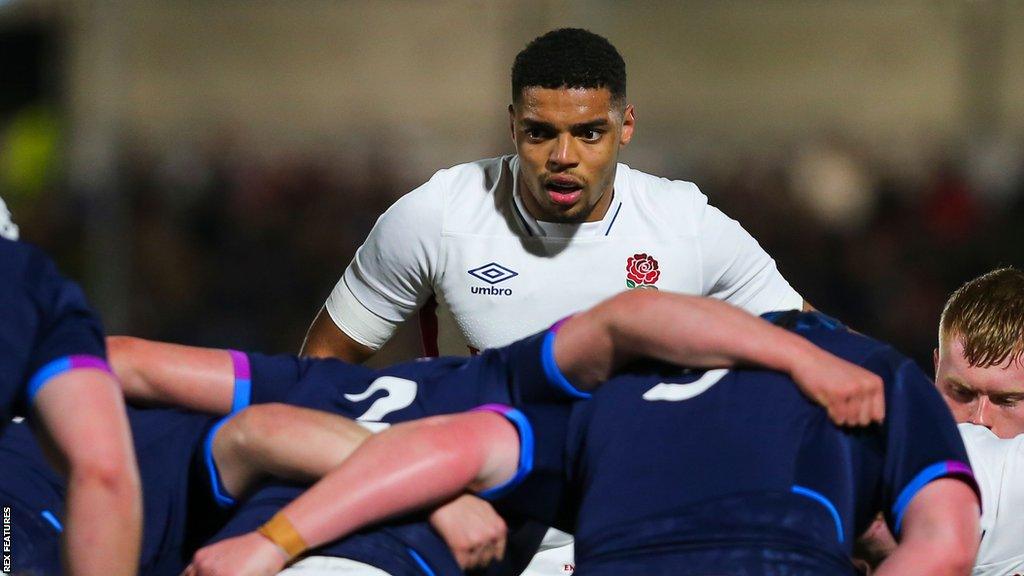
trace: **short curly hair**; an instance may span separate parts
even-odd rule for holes
[[[1009,359],[1024,361],[1024,272],[1011,267],[992,271],[968,282],[954,292],[945,305],[940,322],[940,341],[946,341],[959,336],[963,342],[965,358],[970,365],[983,368],[1003,365]]]
[[[605,88],[609,90],[614,104],[619,107],[625,105],[626,91],[626,76],[625,63],[617,50],[606,38],[586,30],[577,28],[562,28],[548,32],[532,41],[516,56],[511,72],[513,102],[520,102],[524,88],[537,87],[553,89],[566,88]]]

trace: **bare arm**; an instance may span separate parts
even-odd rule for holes
[[[229,494],[237,496],[244,494],[263,478],[269,476],[309,483],[318,480],[340,465],[372,433],[354,421],[334,414],[282,404],[273,403],[248,407],[233,417],[216,432],[212,447],[220,478]],[[482,567],[503,556],[507,529],[505,522],[486,501],[465,494],[431,513],[430,522],[448,544],[460,566],[464,568]]]
[[[315,357],[335,357],[353,363],[362,363],[374,354],[375,350],[357,342],[340,329],[331,318],[324,307],[319,312],[308,330],[300,352],[300,356]]]
[[[45,429],[45,439],[60,457],[59,465],[66,470],[68,481],[65,518],[64,555],[65,572],[73,576],[132,575],[136,573],[140,548],[142,508],[139,476],[120,389],[112,377],[104,371],[87,369],[68,372],[55,377],[38,392],[34,405]]]
[[[235,378],[233,363],[229,351],[158,342],[124,336],[111,336],[107,338],[108,355],[111,366],[120,381],[126,398],[133,403],[175,406],[213,414],[228,414],[232,405]]]
[[[882,382],[877,375],[828,353],[792,332],[775,326],[740,309],[715,299],[660,292],[632,291],[620,294],[569,320],[560,328],[554,344],[555,360],[563,374],[580,389],[591,389],[610,377],[615,370],[638,358],[648,357],[692,367],[717,368],[741,365],[756,365],[790,374],[804,393],[827,408],[832,419],[839,424],[866,424],[884,418],[884,400]]]
[[[895,550],[879,567],[876,576],[945,576],[960,576],[970,574],[979,544],[979,509],[977,497],[970,487],[957,479],[943,478],[927,484],[911,501],[904,515],[900,541]]]
[[[248,407],[234,416],[218,430],[213,441],[213,453],[221,479],[229,492],[234,495],[243,494],[260,480],[268,476],[303,482],[318,480],[342,463],[371,433],[352,420],[325,412],[281,404],[273,403]]]
[[[489,412],[472,412],[456,415],[435,417],[397,425],[368,439],[346,462],[278,513],[289,520],[308,547],[314,547],[344,536],[363,526],[402,513],[438,504],[459,494],[466,489],[482,489],[500,484],[514,475],[518,464],[519,439],[515,428],[502,416]],[[225,574],[274,574],[291,558],[261,534],[251,533],[199,550],[188,574],[208,575]]]

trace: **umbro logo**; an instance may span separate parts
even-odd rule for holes
[[[512,292],[511,288],[500,288],[493,286],[519,275],[518,273],[495,262],[491,262],[483,266],[467,271],[470,275],[490,285],[486,287],[475,286],[470,288],[473,294],[501,295],[511,296]]]
[[[493,285],[505,281],[518,275],[518,273],[510,269],[493,262],[485,265],[468,271],[469,274],[489,284]]]

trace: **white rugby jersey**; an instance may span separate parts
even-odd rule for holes
[[[650,288],[719,298],[756,314],[801,307],[802,299],[779,273],[774,261],[738,223],[711,206],[695,184],[656,177],[618,164],[611,205],[602,221],[577,224],[559,224],[536,221],[523,206],[517,187],[518,157],[506,156],[456,166],[436,173],[428,182],[398,200],[380,218],[327,300],[326,308],[338,327],[358,342],[375,349],[383,345],[398,325],[419,310],[425,354],[465,354],[470,350],[502,346],[543,329],[567,315],[592,306],[618,292],[633,288]]]
[[[1001,576],[1024,575],[1024,434],[1012,439],[1001,439],[984,426],[965,423],[958,426],[966,446],[973,470],[982,494],[981,543],[973,572],[974,576]]]

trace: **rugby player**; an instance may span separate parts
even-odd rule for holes
[[[818,314],[790,312],[775,318],[814,343],[876,373],[885,381],[886,423],[864,429],[838,428],[781,373],[747,369],[692,371],[668,365],[636,366],[611,378],[586,402],[483,406],[475,411],[398,425],[366,441],[344,464],[275,516],[260,533],[250,533],[200,550],[193,565],[196,574],[254,576],[275,574],[297,548],[321,545],[373,521],[440,501],[469,488],[494,501],[498,509],[529,514],[574,533],[578,539],[577,569],[586,574],[853,574],[852,541],[881,510],[901,542],[877,574],[968,574],[978,546],[978,493],[959,434],[935,388],[915,364],[886,345],[846,330],[839,322]],[[547,384],[570,397],[590,396],[573,373],[553,373]]]
[[[1024,272],[1013,268],[1002,268],[990,272],[968,282],[952,294],[945,306],[940,320],[939,345],[935,352],[936,383],[960,427],[973,465],[978,469],[983,498],[982,539],[975,570],[977,576],[1024,573],[1024,474],[1024,347]]]
[[[934,354],[937,387],[957,421],[980,485],[982,496],[982,537],[974,572],[975,576],[1001,576],[1024,573],[1024,476],[1024,345],[1024,273],[1014,268],[1001,268],[973,279],[956,290],[946,302],[939,322],[938,345]],[[876,526],[864,540],[866,556],[871,562],[887,555],[893,546],[891,535]]]
[[[133,575],[139,547],[141,513],[138,472],[132,451],[121,393],[107,365],[101,325],[78,286],[60,275],[54,264],[37,248],[18,241],[18,233],[4,202],[0,201],[0,300],[4,306],[0,319],[0,430],[8,426],[12,416],[26,418],[56,457],[56,464],[66,475],[68,487],[63,547],[54,547],[52,561],[63,560],[66,575]],[[2,501],[4,520],[4,573],[18,572],[33,543],[34,528],[48,520],[33,514],[14,500]],[[5,460],[1,484],[5,486],[15,470]]]
[[[509,127],[516,154],[468,163],[437,172],[428,182],[399,199],[377,222],[312,323],[301,354],[338,357],[361,363],[391,338],[397,326],[418,312],[425,355],[459,354],[501,346],[545,328],[568,313],[589,307],[625,289],[655,289],[719,298],[755,314],[802,307],[804,301],[779,272],[774,261],[739,224],[708,203],[707,197],[693,183],[660,178],[618,163],[619,152],[632,141],[636,124],[635,107],[627,101],[625,63],[616,48],[602,36],[580,29],[557,29],[534,39],[516,56],[511,72],[511,102],[508,106]],[[568,551],[551,558],[544,573],[561,575],[572,554]],[[566,537],[553,539],[548,545],[568,545]]]
[[[244,412],[231,418],[180,410],[126,408],[141,478],[143,511],[142,546],[131,556],[120,559],[124,569],[150,576],[178,576],[196,547],[218,530],[227,517],[226,507],[233,503],[230,493],[240,494],[268,474],[308,481],[318,478],[342,461],[352,438],[360,439],[367,431],[352,422],[315,411],[275,404],[271,414],[275,417],[274,433],[269,435],[265,424]],[[24,423],[14,423],[0,437],[0,458],[6,470],[0,488],[0,500],[11,505],[25,521],[15,527],[15,572],[43,576],[74,573],[61,571],[56,553],[70,507],[67,482],[50,467],[39,444]],[[250,381],[248,374],[248,355],[226,352],[229,374],[235,365],[227,406],[210,406],[212,413],[244,408],[248,403],[281,400],[288,390],[271,377]],[[189,368],[196,377],[192,384],[203,384],[205,368],[201,361]],[[123,353],[111,349],[111,359]],[[71,556],[72,567],[79,557]],[[116,539],[123,535],[116,533],[109,536]]]

